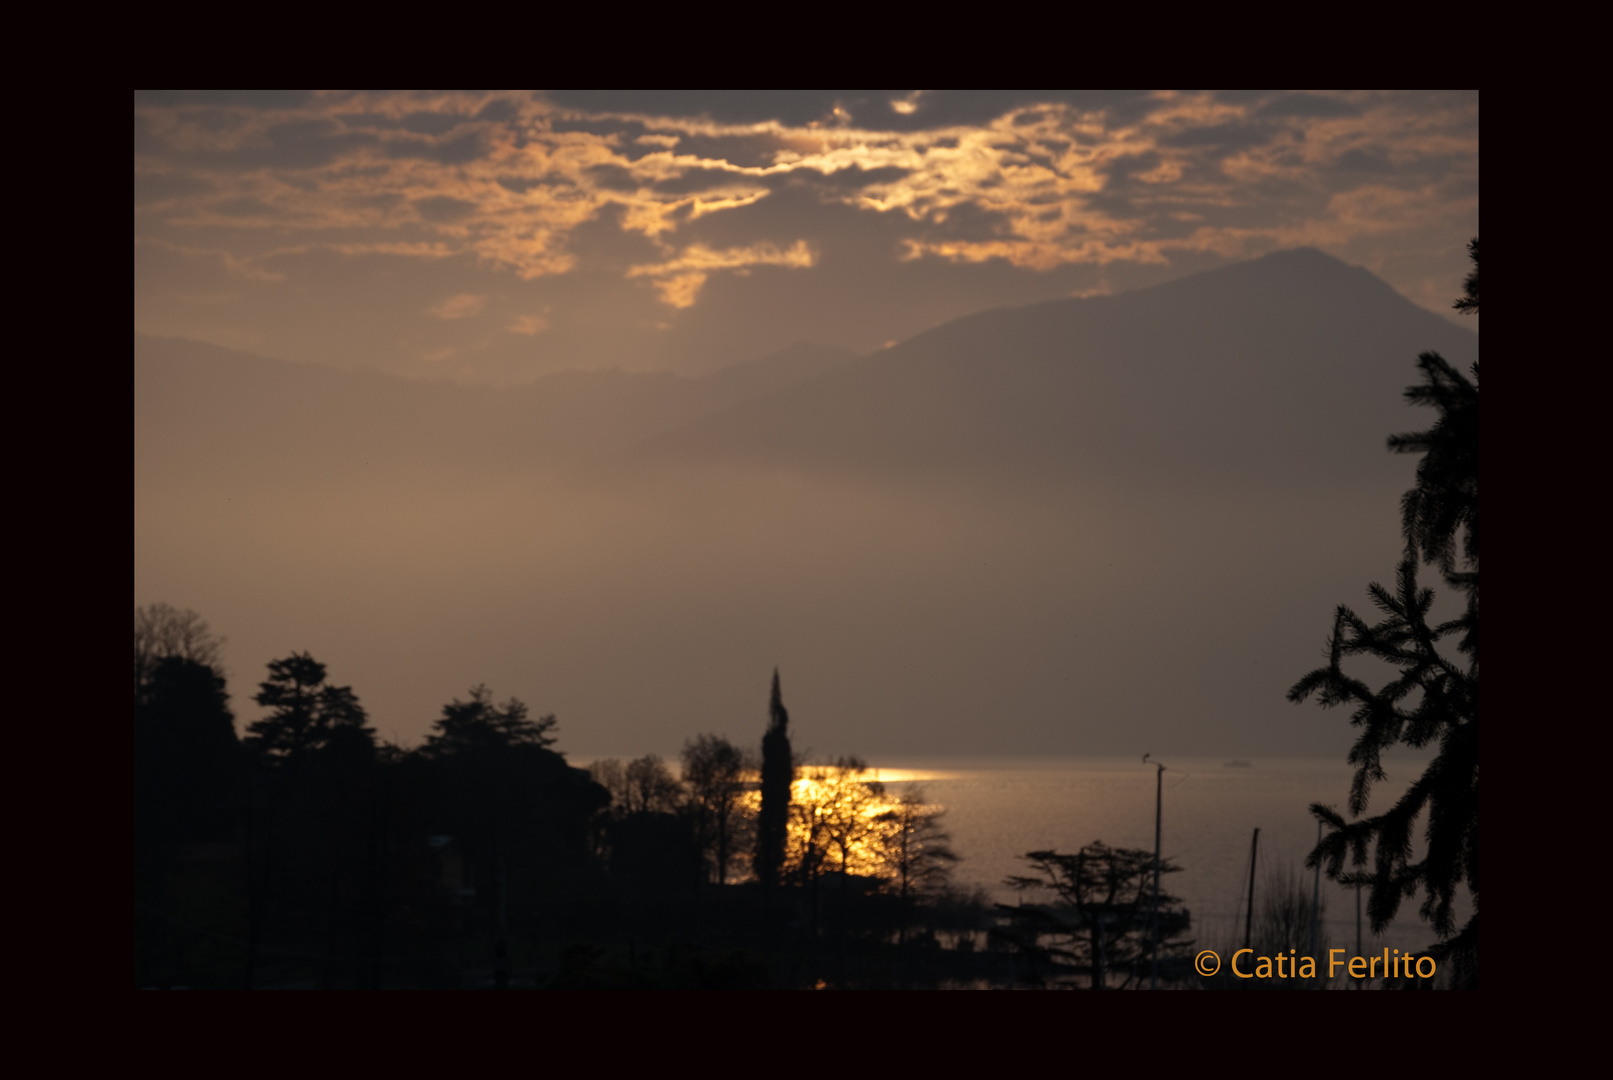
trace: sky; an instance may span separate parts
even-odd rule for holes
[[[571,367],[706,373],[805,340],[864,354],[949,320],[1002,305],[1126,291],[1286,248],[1309,245],[1376,273],[1409,299],[1444,316],[1466,268],[1465,242],[1478,231],[1478,101],[1477,92],[546,92],[136,93],[135,104],[135,332],[187,338],[263,355],[431,379],[510,385]]]

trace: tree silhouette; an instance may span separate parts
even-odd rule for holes
[[[629,813],[675,814],[683,807],[684,788],[660,756],[649,754],[627,763],[624,775],[627,802],[624,808]]]
[[[778,671],[774,669],[769,710],[769,723],[762,741],[761,807],[758,818],[756,850],[754,862],[756,877],[766,885],[776,884],[783,867],[794,769],[791,746],[788,733],[788,714],[782,702]]]
[[[999,905],[998,911],[1009,922],[1005,935],[1031,960],[1035,982],[1057,981],[1060,975],[1087,972],[1091,989],[1138,987],[1149,978],[1155,862],[1153,851],[1113,848],[1096,841],[1072,855],[1040,850],[1026,855],[1037,876],[1013,876],[1006,883],[1022,891],[1051,890],[1057,898],[1052,904]],[[1174,971],[1191,950],[1192,942],[1183,936],[1192,920],[1178,898],[1160,892],[1158,917],[1161,959]],[[1160,874],[1178,873],[1181,868],[1164,859],[1159,866]]]
[[[134,611],[134,671],[135,693],[139,696],[158,663],[167,658],[181,658],[222,672],[221,653],[224,639],[213,633],[206,622],[194,611],[176,609],[165,603],[155,603]]]
[[[367,725],[367,716],[351,688],[326,685],[326,667],[306,653],[294,653],[290,657],[269,662],[269,679],[262,683],[254,701],[274,711],[248,726],[251,746],[268,759],[297,766],[310,751],[322,749],[333,742],[365,741],[373,745],[373,732]]]
[[[499,707],[486,686],[476,686],[467,702],[456,699],[445,705],[419,755],[430,832],[453,841],[459,855],[458,884],[486,939],[496,988],[509,986],[514,936],[538,909],[540,898],[587,862],[592,823],[608,796],[583,770],[573,768],[548,745],[555,741],[555,716],[528,719],[528,707],[514,697]]]
[[[879,820],[885,803],[884,784],[870,778],[868,765],[857,757],[843,757],[830,765],[809,767],[791,806],[797,828],[790,830],[787,860],[804,885],[830,869],[840,871],[843,889],[847,877],[854,874],[883,877],[888,870],[883,858],[884,823]]]
[[[945,813],[944,807],[927,804],[922,790],[913,789],[896,800],[895,804],[875,819],[881,827],[881,850],[884,863],[896,881],[902,917],[898,940],[904,940],[913,895],[943,890],[949,885],[951,868],[959,859],[949,846],[950,837],[939,822]]]
[[[609,813],[618,816],[626,812],[629,801],[629,797],[625,767],[619,759],[596,759],[586,769],[593,781],[609,794]]]
[[[134,703],[136,832],[139,836],[172,840],[227,840],[231,832],[225,808],[239,780],[241,750],[223,679],[213,668],[195,660],[171,654],[153,665]]]
[[[1356,769],[1349,799],[1350,823],[1334,809],[1316,803],[1311,810],[1333,830],[1308,857],[1307,866],[1325,865],[1330,878],[1345,884],[1370,886],[1368,909],[1374,931],[1382,931],[1395,917],[1403,898],[1426,891],[1419,913],[1442,938],[1429,954],[1452,965],[1455,986],[1478,986],[1478,682],[1479,551],[1478,546],[1478,363],[1467,378],[1436,353],[1423,353],[1417,362],[1425,381],[1406,390],[1408,402],[1436,408],[1439,418],[1428,431],[1391,436],[1388,448],[1397,453],[1423,453],[1415,485],[1401,501],[1406,546],[1393,591],[1373,582],[1367,591],[1384,618],[1372,625],[1342,604],[1337,611],[1327,665],[1304,676],[1288,694],[1296,703],[1316,694],[1322,707],[1353,704],[1352,724],[1363,729],[1347,759]],[[1364,819],[1373,782],[1385,780],[1381,752],[1401,742],[1416,749],[1437,744],[1438,752],[1422,775],[1388,811]],[[1448,587],[1467,596],[1461,616],[1432,626],[1429,619],[1435,592],[1417,584],[1419,563],[1437,566]],[[1399,668],[1399,674],[1378,691],[1343,671],[1344,660],[1364,654]],[[1455,307],[1463,313],[1478,313],[1478,238],[1469,247],[1474,268]],[[1453,912],[1459,886],[1467,886],[1475,910],[1458,933]],[[1412,862],[1413,828],[1426,813],[1426,854]],[[1454,655],[1441,648],[1454,640]]]
[[[703,735],[685,744],[683,751],[683,781],[688,790],[688,805],[694,820],[696,835],[703,851],[709,852],[716,881],[720,885],[726,882],[745,784],[746,763],[742,752],[721,736]]]
[[[535,721],[528,719],[528,706],[512,697],[501,707],[494,703],[491,692],[484,684],[471,688],[469,701],[454,700],[443,708],[443,716],[434,723],[434,733],[428,736],[425,749],[428,756],[442,756],[473,747],[504,747],[528,745],[543,748],[554,744],[557,720],[553,714],[543,716]]]
[[[229,893],[233,875],[221,871],[227,862],[195,860],[198,848],[227,849],[233,834],[244,764],[222,676],[212,667],[177,654],[157,659],[140,682],[137,620],[137,690],[134,702],[133,806],[136,921],[134,947],[136,973],[141,985],[188,985],[210,967],[216,975],[220,963],[218,941],[238,930],[232,906],[212,899]]]

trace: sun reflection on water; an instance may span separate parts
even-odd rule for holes
[[[935,825],[945,808],[924,802],[919,792],[896,795],[885,785],[946,778],[949,774],[927,770],[875,769],[850,759],[835,764],[804,767],[793,782],[786,842],[786,873],[803,882],[831,872],[882,879],[891,884],[910,879],[934,852],[944,848],[946,838]],[[760,790],[745,793],[745,809],[754,816],[760,810]]]

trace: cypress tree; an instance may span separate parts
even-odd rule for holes
[[[756,849],[754,863],[758,879],[765,885],[771,886],[777,882],[783,865],[793,770],[792,752],[787,729],[788,713],[783,706],[778,673],[775,668],[772,684],[768,726],[762,740],[761,806],[758,820]]]

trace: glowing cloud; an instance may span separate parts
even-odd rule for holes
[[[1175,250],[1245,256],[1297,241],[1343,243],[1357,237],[1413,230],[1471,212],[1477,200],[1477,98],[1358,93],[1222,98],[1208,93],[1160,93],[1122,110],[1054,102],[1010,108],[991,122],[891,132],[860,124],[846,106],[822,124],[723,123],[704,118],[578,112],[528,94],[318,94],[299,104],[263,108],[210,103],[137,105],[135,170],[149,195],[136,209],[136,238],[163,237],[173,248],[224,261],[236,277],[277,280],[262,262],[289,251],[314,249],[412,258],[461,256],[527,280],[596,268],[652,281],[663,302],[680,309],[694,304],[710,274],[763,266],[812,267],[815,258],[804,240],[783,251],[743,235],[764,219],[744,214],[789,186],[822,206],[849,207],[894,223],[899,257],[969,263],[997,260],[1035,272],[1073,263],[1162,262]],[[607,257],[584,230],[608,222],[618,234],[644,238],[668,255],[662,262]],[[886,102],[906,122],[931,106],[918,93]],[[256,249],[252,235],[296,238],[272,255]],[[468,318],[474,310],[442,306],[442,318]]]
[[[710,272],[725,270],[746,274],[755,266],[778,266],[792,268],[811,268],[815,258],[805,240],[800,240],[784,251],[769,243],[717,251],[699,244],[690,246],[676,257],[661,263],[633,266],[627,272],[628,277],[651,277],[664,303],[678,308],[692,307]]]
[[[908,95],[902,98],[892,100],[889,105],[893,112],[904,116],[911,115],[917,112],[919,99],[924,91],[914,91]]]

